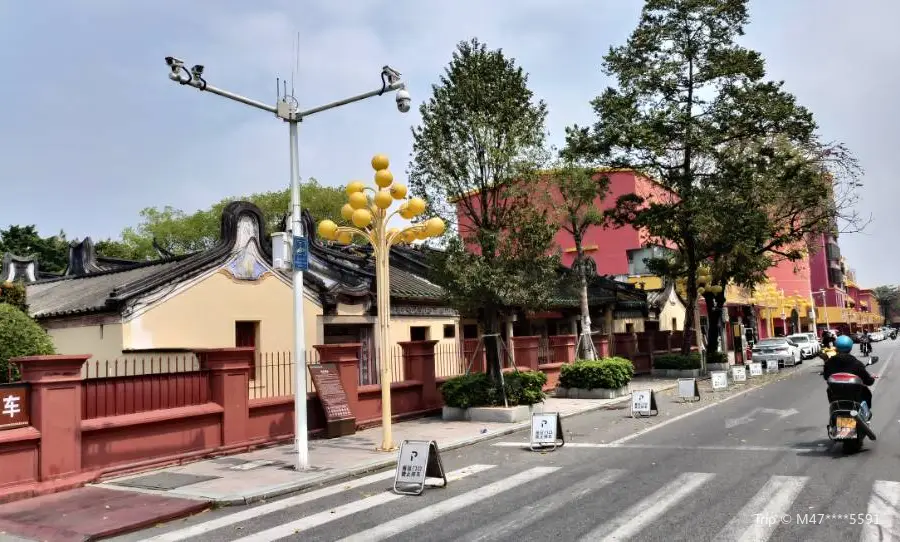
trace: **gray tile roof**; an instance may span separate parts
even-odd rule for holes
[[[27,299],[30,314],[36,318],[52,316],[59,316],[107,310],[106,302],[112,292],[138,280],[146,279],[171,268],[181,262],[173,261],[148,264],[122,271],[110,271],[80,276],[75,276],[36,282],[27,285]]]

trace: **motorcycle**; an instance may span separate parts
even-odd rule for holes
[[[870,342],[861,342],[860,345],[860,350],[863,356],[867,357],[870,356],[870,355],[872,351],[872,347]]]
[[[874,441],[878,439],[869,424],[871,417],[871,411],[865,417],[861,411],[861,403],[864,397],[865,386],[858,376],[848,373],[836,373],[827,378],[827,384],[830,398],[829,411],[829,423],[827,430],[829,439],[834,442],[841,442],[844,453],[849,454],[859,452],[862,448],[864,439],[867,437]],[[873,356],[866,365],[871,365],[878,362],[878,356]]]

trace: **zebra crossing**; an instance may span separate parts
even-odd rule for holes
[[[872,482],[866,510],[858,510],[857,517],[812,517],[799,500],[815,478],[803,476],[764,476],[732,485],[723,485],[728,473],[686,472],[639,480],[627,469],[601,469],[581,477],[584,467],[536,466],[519,470],[501,465],[473,464],[448,473],[449,486],[445,489],[430,489],[421,497],[400,496],[388,490],[393,471],[383,472],[216,517],[155,535],[149,530],[139,539],[151,542],[217,540],[233,542],[258,542],[280,540],[313,540],[351,542],[374,542],[391,539],[466,540],[476,542],[529,539],[548,526],[561,539],[591,542],[657,539],[661,525],[671,529],[670,539],[759,542],[789,535],[818,540],[900,541],[900,482],[879,480]],[[703,494],[734,491],[736,486],[751,496],[736,512],[710,519],[697,526],[683,526],[684,512]],[[841,491],[835,487],[831,505],[841,501]],[[818,528],[815,535],[798,529]],[[568,472],[567,481],[559,484],[560,477]]]

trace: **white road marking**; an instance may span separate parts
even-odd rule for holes
[[[468,542],[489,542],[508,539],[509,534],[519,529],[523,529],[546,517],[551,516],[559,510],[604,487],[611,484],[626,474],[626,470],[617,469],[605,471],[584,480],[570,487],[563,492],[555,493],[503,517],[501,521],[487,524],[472,532],[466,534],[463,538]]]
[[[254,534],[232,542],[269,542],[280,539],[318,527],[334,521],[405,497],[391,492],[386,492],[358,500],[284,524]],[[494,468],[496,465],[472,465],[462,469],[448,473],[448,481],[456,481],[471,475]]]
[[[889,481],[876,481],[873,485],[873,489],[866,514],[870,517],[862,516],[863,524],[861,542],[881,542],[900,541],[900,513],[898,513],[898,505],[900,505],[900,483]]]
[[[479,502],[496,496],[504,492],[559,470],[560,467],[536,467],[493,483],[432,505],[358,533],[343,539],[339,542],[379,542],[418,526],[434,520],[454,512],[471,506]]]
[[[144,541],[146,542],[175,542],[188,539],[214,530],[316,500],[350,490],[393,478],[395,471],[386,471],[317,490],[258,506],[247,508],[235,513],[227,515],[182,529],[161,534]]]
[[[569,442],[565,444],[565,448],[614,449],[650,449],[696,451],[715,451],[734,452],[738,451],[757,452],[806,452],[821,449],[821,447],[762,446],[746,445],[729,446],[725,445],[695,446],[684,445],[632,444],[598,443],[573,443]],[[519,447],[525,449],[530,448],[526,442],[497,442],[491,446],[502,447]]]
[[[703,406],[663,421],[655,425],[648,427],[630,435],[623,437],[612,442],[611,444],[617,444],[624,443],[666,426],[687,417],[717,406],[754,391],[760,391],[766,386],[795,376],[802,373],[802,370],[796,370],[791,372],[787,377],[769,383],[762,386],[757,386],[746,389],[712,403]]]
[[[766,484],[756,494],[719,533],[713,542],[765,542],[770,538],[781,521],[782,516],[789,512],[790,507],[808,480],[808,477],[772,476]],[[774,518],[775,521],[764,520],[761,518]]]
[[[754,420],[756,415],[764,413],[777,415],[781,419],[782,419],[800,412],[793,408],[784,410],[765,408],[755,408],[745,415],[739,418],[731,419],[727,419],[725,425],[726,429],[728,429],[744,424],[748,423]]]
[[[198,536],[225,527],[253,519],[265,515],[310,502],[357,488],[393,478],[396,472],[392,470],[375,474],[284,499],[258,506],[246,508],[240,511],[182,529],[161,534],[145,540],[144,542],[176,542]]]
[[[600,526],[581,538],[581,542],[611,542],[631,539],[639,533],[650,524],[657,520],[680,501],[716,476],[712,473],[684,473],[665,486],[619,515],[614,519]]]

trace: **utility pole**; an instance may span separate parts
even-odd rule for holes
[[[172,81],[223,97],[273,114],[289,125],[291,206],[291,235],[294,340],[295,390],[295,439],[297,455],[295,465],[297,470],[309,469],[306,392],[307,382],[304,306],[303,299],[304,295],[303,274],[308,268],[308,240],[302,231],[298,137],[298,125],[306,116],[395,91],[397,107],[401,113],[409,112],[411,99],[405,84],[400,78],[401,74],[389,66],[383,66],[381,74],[381,88],[372,91],[303,111],[299,111],[298,102],[293,96],[285,95],[276,101],[274,106],[208,85],[203,76],[205,66],[195,65],[188,71],[184,66],[184,61],[170,56],[165,59],[171,71],[169,77]]]

